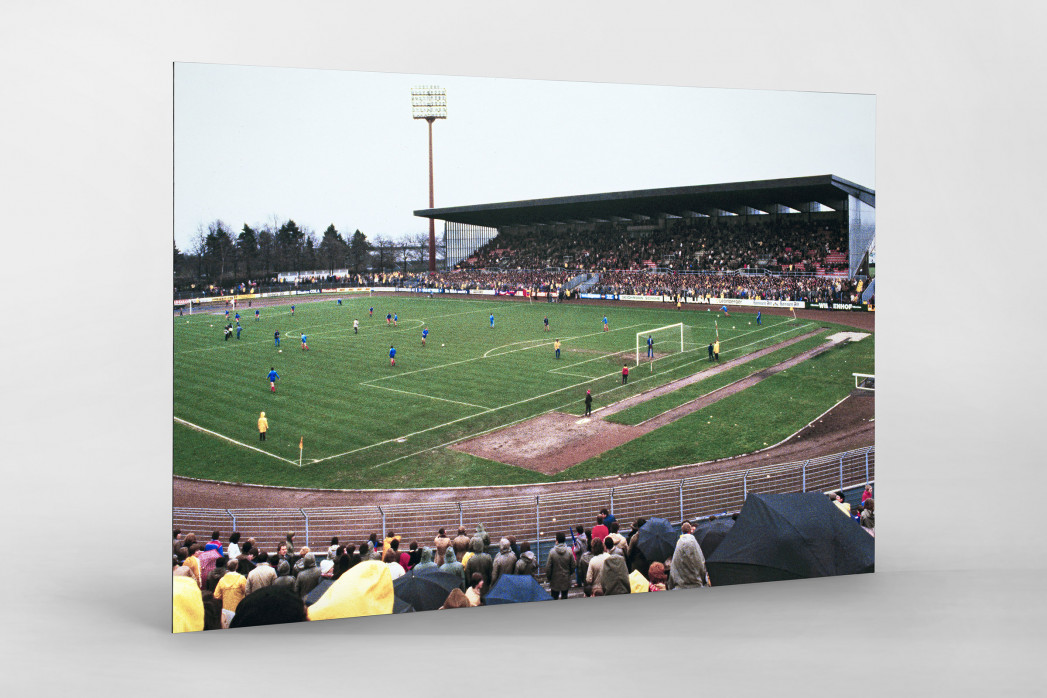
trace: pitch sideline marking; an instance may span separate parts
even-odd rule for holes
[[[256,447],[236,440],[214,431],[210,430],[178,417],[174,416],[174,421],[201,432],[209,434],[236,445],[244,447],[258,452],[276,459],[294,465],[298,465],[295,461],[285,458],[279,456]]]

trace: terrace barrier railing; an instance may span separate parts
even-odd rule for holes
[[[342,544],[359,544],[375,532],[381,538],[391,529],[406,540],[429,546],[439,529],[444,527],[452,538],[460,525],[471,535],[477,523],[483,523],[494,544],[501,537],[514,536],[518,542],[530,541],[542,564],[557,532],[569,533],[577,525],[591,527],[600,508],[611,510],[626,531],[637,518],[661,517],[676,523],[739,510],[749,493],[786,493],[846,489],[875,480],[875,446],[805,460],[680,479],[546,494],[486,499],[316,508],[257,508],[235,509],[173,508],[173,527],[206,535],[217,528],[225,537],[235,529],[245,538],[253,537],[260,549],[273,551],[289,530],[297,532],[294,542],[324,553],[332,537],[337,536]]]

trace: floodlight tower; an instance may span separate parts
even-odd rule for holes
[[[420,86],[412,88],[411,92],[412,102],[412,118],[417,119],[425,119],[428,124],[429,148],[429,209],[434,208],[433,163],[433,124],[436,119],[447,119],[446,100],[446,89],[435,86]],[[436,272],[436,253],[435,220],[430,216],[429,221],[429,272]]]

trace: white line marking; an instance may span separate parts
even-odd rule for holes
[[[409,395],[458,404],[477,408],[485,410],[489,410],[493,408],[455,400],[447,399],[421,393],[417,393],[408,391],[400,390],[379,385],[364,383],[362,385],[369,387],[386,390],[403,394]]]
[[[206,433],[231,443],[248,449],[253,450],[281,461],[289,463],[293,465],[297,465],[296,461],[284,458],[256,447],[244,443],[205,428],[175,416],[174,421],[201,432]]]
[[[468,435],[431,447],[420,450],[370,467],[370,469],[374,469],[400,461],[405,459],[452,445],[457,443],[484,435],[494,431],[509,427],[514,425],[537,417],[546,414],[560,410],[568,406],[581,402],[578,398],[567,403],[536,414],[526,416],[508,423],[500,424],[485,430]],[[581,385],[605,378],[619,375],[616,371],[568,387],[561,390],[577,387]],[[618,385],[618,386],[602,392],[597,393],[596,395],[605,395],[627,386]],[[649,375],[635,380],[633,384],[643,381],[652,379],[654,375]],[[682,368],[701,361],[704,359],[697,359],[675,368]],[[818,323],[809,323],[802,326],[798,326],[797,329],[815,325]],[[604,409],[610,405],[594,409],[594,413]],[[479,416],[485,413],[479,413],[471,416]],[[559,391],[553,391],[553,393],[546,393],[549,395]]]

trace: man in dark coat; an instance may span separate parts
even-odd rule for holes
[[[575,568],[575,560],[573,554],[567,547],[565,541],[567,536],[562,532],[557,532],[556,537],[557,543],[548,557],[546,568],[546,577],[549,582],[552,599],[566,599]]]
[[[504,574],[515,574],[515,570],[517,557],[511,549],[511,542],[506,538],[500,539],[500,548],[499,552],[495,557],[492,564],[492,569],[491,586],[493,587],[497,582],[500,576]]]
[[[493,562],[491,556],[484,551],[484,544],[482,538],[478,536],[474,536],[471,541],[471,547],[473,554],[469,559],[465,567],[466,579],[471,579],[472,574],[477,573],[481,574],[484,582],[482,594],[485,597],[491,586],[491,580],[493,569]]]

